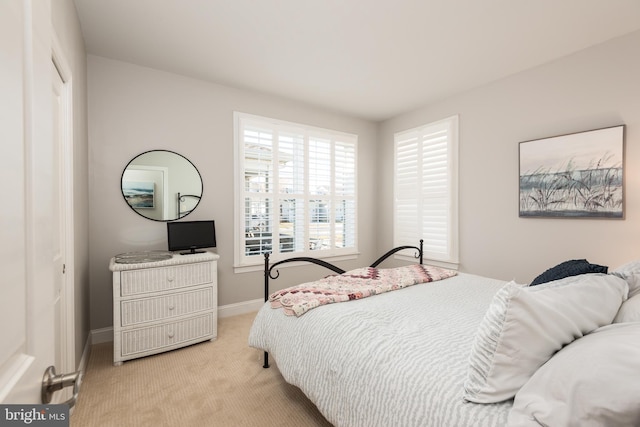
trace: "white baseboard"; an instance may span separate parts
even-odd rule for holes
[[[221,318],[229,317],[258,311],[264,303],[263,299],[252,300],[218,307],[218,317]],[[90,336],[82,356],[82,359],[88,358],[88,351],[87,346],[113,341],[113,327],[107,327],[90,331]]]
[[[236,303],[218,307],[218,317],[221,318],[227,317],[254,312],[258,311],[264,304],[264,299],[255,299],[257,300],[243,301],[245,302]]]
[[[91,331],[91,345],[96,344],[113,341],[113,327],[107,327],[105,328],[96,329]]]
[[[92,338],[91,331],[87,340],[86,340],[84,348],[81,357],[80,361],[76,369],[84,373],[87,367],[90,355],[91,350]],[[80,377],[80,381],[82,381],[82,374]]]
[[[80,392],[84,376],[87,371],[87,368],[91,350],[92,338],[92,333],[90,332],[84,346],[80,361],[77,366],[75,370],[82,372],[78,378],[78,389]],[[70,408],[70,415],[72,414],[75,408],[75,404],[74,406]]]

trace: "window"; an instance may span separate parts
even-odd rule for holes
[[[236,170],[236,236],[235,267],[263,264],[263,253],[270,252],[272,260],[292,256],[304,256],[323,257],[355,254],[357,250],[356,202],[357,198],[356,181],[357,136],[349,134],[235,112],[234,116],[235,126]]]
[[[424,240],[424,251],[425,259],[438,262],[450,267],[457,267],[458,259],[457,165],[458,127],[458,117],[454,116],[443,120],[394,134],[395,147],[394,152],[395,177],[394,188],[394,245],[416,245],[417,236]]]

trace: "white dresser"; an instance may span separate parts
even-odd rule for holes
[[[120,264],[115,257],[111,259],[110,269],[113,273],[114,364],[121,365],[123,361],[171,350],[203,341],[216,339],[217,333],[217,254],[206,252],[201,254],[183,255],[177,254],[166,260],[151,262]]]

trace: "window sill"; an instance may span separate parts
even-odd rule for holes
[[[439,260],[431,259],[424,257],[423,262],[424,265],[429,265],[457,271],[459,268],[459,262],[452,262]],[[417,262],[416,258],[412,256],[402,255],[396,255],[395,259],[403,260],[406,261]]]
[[[259,271],[264,271],[264,257],[261,261],[263,262],[249,265],[234,265],[234,273],[243,273]],[[358,252],[348,254],[320,257],[314,257],[332,263],[339,261],[358,259],[360,253]],[[280,268],[286,268],[304,265],[308,265],[308,263],[302,262],[290,262],[277,267]],[[293,255],[290,257],[270,260],[270,265],[282,260],[299,256],[309,256],[305,254],[306,255]]]

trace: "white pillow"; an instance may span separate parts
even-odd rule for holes
[[[587,274],[565,278],[531,287],[523,287],[511,282],[497,292],[477,332],[470,357],[470,366],[467,379],[464,384],[464,400],[480,403],[492,403],[511,399],[532,374],[565,345],[601,326],[610,324],[628,293],[627,283],[618,277],[604,274]]]
[[[630,297],[627,301],[623,302],[616,316],[613,321],[613,323],[632,322],[640,322],[640,294],[635,294],[637,295]]]
[[[508,427],[539,426],[593,427],[612,426],[640,426],[640,345],[640,323],[625,323],[605,326],[575,341],[564,348],[543,365],[517,393],[508,420]]]
[[[621,266],[608,273],[615,275],[623,279],[628,282],[629,288],[629,297],[636,296],[634,295],[640,294],[640,260],[635,260]]]

